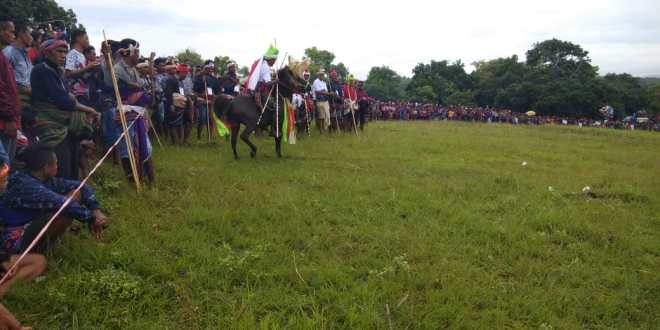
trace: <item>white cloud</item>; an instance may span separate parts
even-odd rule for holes
[[[221,2],[209,0],[182,1],[168,0],[147,0],[118,2],[114,0],[65,0],[60,2],[64,7],[73,9],[87,28],[94,43],[100,42],[100,32],[103,28],[115,39],[131,36],[141,41],[142,47],[168,55],[190,46],[210,58],[216,55],[228,55],[246,66],[258,57],[275,37],[281,51],[300,58],[305,48],[315,46],[335,52],[337,62],[343,62],[360,78],[365,78],[371,66],[387,65],[407,76],[417,63],[443,59],[454,60],[459,59],[468,64],[474,61],[518,54],[522,58],[534,42],[554,37],[578,43],[590,51],[594,64],[599,66],[602,72],[628,72],[639,75],[660,73],[660,49],[657,38],[660,32],[660,2],[648,0],[620,1],[587,1],[559,0],[548,2],[514,0],[504,1],[435,1],[410,0],[393,3],[338,0],[315,2],[298,0],[282,2],[264,1]]]

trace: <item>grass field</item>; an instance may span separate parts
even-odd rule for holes
[[[3,301],[23,322],[44,329],[224,329],[228,328],[349,329],[531,328],[536,329],[657,329],[660,322],[660,134],[560,127],[523,127],[439,122],[373,123],[364,136],[303,137],[297,145],[284,147],[285,158],[275,159],[272,139],[259,140],[259,158],[250,160],[246,145],[240,144],[241,161],[230,159],[230,147],[223,141],[213,146],[201,143],[188,148],[172,147],[155,149],[158,184],[138,195],[120,179],[119,169],[108,165],[96,179],[99,194],[113,221],[103,243],[94,242],[86,231],[69,237],[50,255],[46,279],[36,284],[20,284]],[[581,193],[584,186],[591,186],[591,194]]]

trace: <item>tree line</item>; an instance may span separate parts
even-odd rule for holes
[[[566,41],[552,39],[537,43],[526,53],[526,59],[522,61],[515,55],[509,57],[472,63],[476,70],[468,74],[465,70],[465,64],[460,61],[450,62],[445,60],[419,64],[413,69],[411,78],[402,77],[386,66],[371,68],[365,86],[370,95],[385,101],[402,100],[449,105],[458,105],[506,108],[519,112],[534,111],[540,115],[552,115],[572,117],[599,117],[598,109],[607,104],[613,106],[619,119],[642,109],[660,115],[660,78],[638,78],[626,73],[620,74],[609,73],[603,76],[598,74],[598,67],[592,64],[587,51],[577,44]]]

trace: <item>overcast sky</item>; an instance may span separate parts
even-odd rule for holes
[[[342,62],[362,80],[372,66],[386,65],[403,75],[410,76],[412,68],[418,63],[433,60],[461,60],[465,63],[517,54],[522,59],[533,43],[554,37],[576,43],[590,52],[593,64],[599,66],[601,74],[626,72],[640,76],[660,76],[660,0],[560,0],[548,1],[518,0],[478,1],[474,0],[442,1],[407,0],[390,3],[383,1],[333,0],[323,1],[303,0],[283,1],[146,0],[57,0],[63,7],[73,9],[82,24],[86,26],[92,43],[98,47],[102,39],[101,31],[105,29],[109,39],[133,38],[139,40],[144,55],[153,50],[164,57],[189,47],[199,52],[207,59],[217,55],[227,55],[242,65],[249,65],[263,53],[275,38],[282,54],[287,52],[297,58],[302,57],[304,49],[313,46],[331,51],[336,55],[335,62]]]

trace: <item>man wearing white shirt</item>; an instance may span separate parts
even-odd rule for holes
[[[320,133],[322,133],[327,130],[330,125],[330,107],[328,99],[330,93],[329,93],[327,84],[325,81],[325,69],[320,69],[317,74],[317,79],[313,82],[312,87],[312,91],[314,95],[316,103],[317,112],[316,123]]]
[[[262,103],[266,101],[267,95],[268,95],[272,86],[272,82],[271,69],[275,63],[279,54],[279,50],[271,45],[264,55],[259,70],[258,81],[256,85],[255,92],[255,100],[260,109],[266,105]]]

